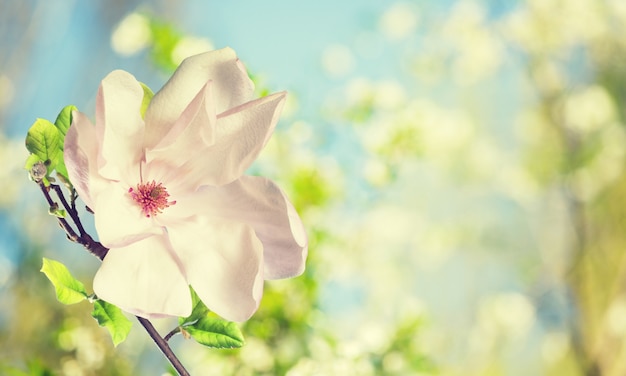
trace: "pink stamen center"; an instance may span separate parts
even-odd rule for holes
[[[169,195],[165,187],[160,183],[157,184],[154,180],[150,182],[137,184],[136,190],[131,187],[128,191],[131,197],[141,208],[146,217],[150,217],[160,213],[166,208],[176,203],[176,201],[168,201]]]

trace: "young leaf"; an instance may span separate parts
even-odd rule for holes
[[[140,84],[142,87],[144,93],[141,106],[140,108],[140,112],[142,119],[145,117],[145,113],[148,107],[148,106],[154,95],[154,94],[150,88],[146,85],[145,84],[140,82]]]
[[[60,302],[68,305],[77,303],[87,298],[88,296],[82,283],[74,278],[65,266],[60,262],[44,258],[41,270],[51,282],[55,288],[57,298]]]
[[[56,167],[57,176],[59,177],[64,184],[70,188],[71,188],[71,184],[69,180],[68,172],[63,159],[62,157]]]
[[[190,290],[192,299],[192,308],[193,306],[192,312],[189,317],[184,318],[180,317],[178,321],[179,321],[179,326],[181,326],[188,323],[192,323],[207,315],[209,312],[209,310],[200,299],[197,295],[195,291],[190,286]]]
[[[61,134],[63,139],[64,138],[71,124],[72,120],[72,112],[78,109],[73,105],[68,105],[63,108],[57,117],[54,124]]]
[[[118,307],[102,300],[99,299],[94,301],[94,308],[92,315],[97,321],[99,325],[106,328],[109,332],[113,340],[114,346],[116,346],[125,340],[132,326],[132,322],[126,317]]]
[[[48,214],[60,218],[65,218],[67,214],[65,210],[61,209],[60,209],[58,205],[54,205],[49,208]]]
[[[195,323],[184,327],[184,330],[188,332],[197,342],[206,346],[216,348],[238,348],[244,345],[244,338],[237,324],[214,317],[208,316],[204,316]]]
[[[58,130],[61,135],[61,150],[65,149],[64,148],[64,139],[66,134],[68,130],[71,125],[73,117],[72,112],[78,109],[73,105],[68,105],[63,108],[57,117],[54,124]],[[69,180],[69,177],[67,169],[65,165],[63,155],[61,155],[56,166],[57,174],[66,186],[71,190],[72,186]]]
[[[28,131],[26,139],[26,147],[31,153],[36,155],[40,160],[45,162],[48,168],[48,173],[52,172],[58,163],[63,157],[63,137],[57,128],[50,122],[44,119],[37,119]]]

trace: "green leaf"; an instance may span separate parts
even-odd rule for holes
[[[57,300],[67,305],[78,303],[83,300],[88,296],[82,283],[74,278],[65,266],[61,263],[57,261],[43,258],[43,265],[40,271],[44,273],[51,282],[55,288]]]
[[[187,331],[197,342],[208,347],[219,348],[238,348],[244,346],[244,339],[240,329],[234,322],[226,321],[222,319],[205,315],[195,323],[184,327],[183,330]]]
[[[236,348],[241,347],[244,343],[243,336],[238,326],[234,323],[223,320],[210,312],[210,311],[200,299],[195,291],[190,287],[190,291],[192,299],[192,312],[187,318],[178,318],[180,330],[187,339],[190,335],[198,342],[206,346],[217,348]]]
[[[63,139],[64,138],[71,124],[72,120],[72,112],[78,109],[73,105],[68,105],[63,108],[57,117],[54,124],[61,134]]]
[[[28,131],[26,139],[26,147],[31,153],[36,155],[42,161],[47,164],[48,174],[54,170],[57,164],[63,157],[63,138],[59,130],[50,121],[43,119],[37,119]]]
[[[145,114],[148,107],[154,95],[154,94],[150,88],[146,85],[145,84],[140,82],[140,86],[141,85],[144,92],[144,94],[141,105],[140,112],[142,119],[145,118]]]
[[[78,109],[73,105],[68,105],[63,108],[57,117],[54,124],[58,130],[61,135],[61,150],[65,149],[64,148],[64,139],[67,132],[71,125],[73,118],[72,112]],[[64,160],[63,156],[62,154],[56,166],[56,171],[63,183],[71,190],[72,188],[67,169]]]
[[[200,299],[194,290],[190,285],[190,289],[192,300],[192,305],[193,307],[192,312],[189,317],[183,318],[179,318],[179,325],[181,326],[185,324],[192,323],[207,315],[210,311],[209,310]]]
[[[71,183],[69,179],[68,172],[63,158],[62,157],[56,167],[56,171],[58,176],[59,176],[61,181],[69,188],[73,187],[72,186]]]
[[[116,346],[125,340],[132,326],[132,322],[126,317],[118,307],[102,300],[99,299],[94,302],[94,307],[92,315],[97,321],[99,325],[106,328],[109,332],[113,340],[114,346]]]
[[[55,203],[56,204],[50,207],[48,212],[49,214],[59,218],[65,218],[67,213],[66,212],[65,210],[59,208],[57,204]]]

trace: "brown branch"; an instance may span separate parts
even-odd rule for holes
[[[169,360],[171,364],[176,370],[180,376],[191,376],[188,372],[184,367],[180,361],[173,352],[164,338],[162,338],[153,326],[149,321],[143,318],[137,316],[137,318],[143,326],[167,359]]]
[[[94,241],[90,235],[86,233],[78,216],[78,214],[75,208],[69,206],[59,186],[51,183],[50,186],[46,186],[43,181],[39,181],[38,184],[51,209],[52,208],[57,208],[59,204],[54,201],[50,195],[50,188],[54,189],[63,206],[76,226],[80,230],[78,235],[65,218],[57,217],[60,226],[65,232],[69,240],[83,245],[90,253],[102,260],[103,260],[109,250],[98,242]]]
[[[69,240],[75,242],[79,242],[79,237],[65,219],[61,217],[57,217],[60,226],[65,232]],[[51,199],[49,192],[49,187],[46,187],[42,180],[38,184],[45,197],[48,204],[50,208],[58,208],[58,204]]]
[[[54,185],[54,184],[50,186],[54,189],[62,204],[70,215],[78,230],[81,236],[86,235],[86,231],[84,229],[74,205],[75,201],[73,199],[71,207],[68,204],[59,185]]]

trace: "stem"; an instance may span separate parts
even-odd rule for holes
[[[61,227],[65,232],[69,240],[76,242],[82,245],[92,254],[97,257],[102,261],[108,252],[108,248],[104,247],[101,243],[94,240],[84,229],[79,217],[73,201],[71,206],[67,202],[59,185],[52,184],[48,187],[40,180],[38,184],[46,200],[50,207],[54,207],[59,205],[50,197],[50,187],[54,190],[66,211],[69,215],[78,230],[78,235],[65,218],[57,218]],[[168,334],[165,339],[159,334],[150,321],[142,317],[136,316],[138,320],[148,333],[160,350],[180,376],[191,376],[169,346],[167,341],[175,332],[173,331]]]
[[[79,237],[64,218],[57,217],[58,221],[61,227],[66,233],[68,239],[74,242],[79,242]],[[44,183],[41,180],[38,184],[45,197],[47,202],[51,208],[57,205],[50,196],[49,191],[49,187],[46,187]]]
[[[180,326],[177,326],[168,333],[164,338],[165,341],[170,341],[168,340],[176,334],[182,331]]]
[[[86,235],[86,231],[85,231],[81,222],[78,216],[78,212],[76,211],[75,206],[73,200],[71,207],[68,204],[59,185],[51,185],[53,189],[54,189],[62,204],[70,215],[73,221],[76,225],[78,229],[81,236]]]
[[[167,359],[169,360],[171,364],[176,370],[180,376],[190,376],[190,375],[168,345],[167,341],[163,338],[160,335],[149,321],[143,318],[137,316],[137,318],[142,325]]]

